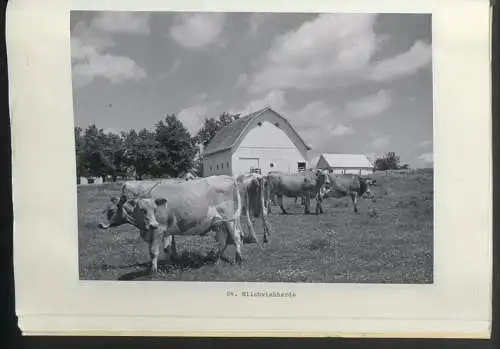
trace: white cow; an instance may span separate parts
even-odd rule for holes
[[[242,201],[236,180],[232,177],[223,175],[210,177],[188,181],[177,181],[166,180],[153,183],[146,196],[140,196],[131,198],[123,194],[120,199],[115,198],[111,199],[111,203],[106,210],[107,223],[99,223],[99,228],[106,229],[128,223],[138,228],[141,232],[141,236],[149,245],[152,272],[156,272],[161,242],[165,250],[169,245],[169,237],[177,235],[205,235],[212,230],[216,231],[216,238],[219,244],[218,258],[222,256],[228,244],[234,244],[236,248],[236,254],[235,261],[240,265],[242,261],[241,246],[242,231],[240,217],[242,210]],[[172,238],[173,255],[177,258],[177,252]],[[125,186],[124,191],[130,190],[130,184]]]

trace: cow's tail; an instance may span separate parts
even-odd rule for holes
[[[235,230],[238,230],[240,234],[241,238],[244,238],[243,233],[243,231],[241,223],[241,216],[243,207],[242,202],[242,200],[237,180],[233,180],[234,186],[234,200],[236,203],[236,209],[233,217],[235,226]]]

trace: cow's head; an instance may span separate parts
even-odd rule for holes
[[[361,178],[360,182],[361,186],[361,192],[360,194],[361,196],[369,198],[373,200],[375,199],[375,196],[372,188],[376,186],[376,180],[369,178]]]
[[[163,198],[138,198],[128,199],[124,194],[120,199],[114,198],[111,199],[111,203],[104,211],[107,221],[107,223],[99,222],[99,228],[106,229],[129,223],[142,231],[150,231],[158,229],[159,225],[155,215],[158,208],[166,208],[167,200]]]
[[[317,168],[314,172],[318,186],[324,186],[329,187],[330,183],[330,179],[328,170],[318,169]]]

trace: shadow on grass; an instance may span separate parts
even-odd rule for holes
[[[218,261],[217,252],[209,252],[205,257],[195,252],[185,251],[176,259],[171,258],[158,261],[158,272],[169,273],[177,270],[180,271],[184,271],[192,269],[198,269],[206,265],[214,264]],[[150,270],[150,263],[138,263],[131,265],[115,267],[118,269],[136,267],[140,267],[144,269],[124,274],[118,278],[118,280],[125,281],[131,281],[140,278],[146,277],[151,275]],[[220,259],[226,263],[233,264],[233,262],[223,256]]]

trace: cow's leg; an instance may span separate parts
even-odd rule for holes
[[[309,194],[305,196],[305,207],[304,212],[306,215],[310,214],[310,196]]]
[[[157,265],[158,259],[160,252],[160,246],[163,239],[163,232],[160,232],[157,231],[153,232],[152,237],[148,243],[149,245],[149,249],[151,264],[151,273],[156,273],[158,269]]]
[[[170,256],[168,257],[172,258],[173,251],[172,250],[172,245],[173,235],[169,235],[165,234],[163,237],[163,248],[164,254]]]
[[[250,231],[251,237],[250,243],[257,243],[258,245],[258,241],[256,233],[254,229],[253,223],[250,217],[250,205],[248,193],[246,193],[245,198],[245,205],[246,203],[245,212],[246,219],[247,227],[248,225]]]
[[[225,221],[224,223],[225,229],[227,233],[232,239],[234,241],[235,247],[235,262],[240,265],[242,264],[241,246],[242,244],[241,237],[241,233],[239,230],[242,228],[236,226],[238,225],[233,222],[229,222]],[[227,242],[226,245],[227,247]],[[224,249],[225,251],[225,246]]]
[[[321,214],[323,214],[322,203],[322,197],[320,193],[318,193],[316,197],[316,215]]]
[[[224,253],[226,249],[228,244],[230,243],[228,233],[225,226],[222,222],[219,222],[214,225],[215,234],[215,238],[218,244],[218,249],[216,259],[216,264],[220,264]]]
[[[261,211],[259,212],[262,218],[264,233],[263,239],[264,243],[268,243],[269,241],[270,230],[267,221],[267,214],[265,206],[264,194],[262,190],[261,189],[260,194],[260,205]],[[261,188],[262,189],[262,185]]]
[[[278,199],[278,201],[277,199],[279,205],[281,209],[283,214],[287,214],[286,210],[284,209],[283,200],[283,196],[281,195],[276,195]]]
[[[355,192],[351,193],[350,194],[353,204],[354,208],[354,212],[357,213],[358,213],[358,206],[357,208],[358,200],[358,194]]]

